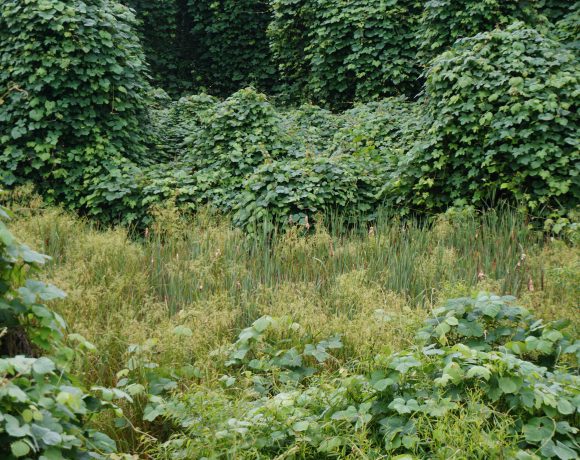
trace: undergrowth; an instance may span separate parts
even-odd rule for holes
[[[483,214],[467,213],[442,215],[429,222],[395,219],[383,210],[375,225],[345,226],[340,216],[331,216],[310,235],[302,234],[297,228],[285,233],[269,233],[261,239],[249,238],[231,225],[231,221],[208,210],[186,217],[170,205],[157,209],[155,223],[138,236],[125,229],[98,229],[93,223],[48,206],[23,189],[9,200],[17,215],[10,225],[24,241],[53,257],[45,277],[69,294],[53,306],[69,322],[71,329],[91,340],[100,351],[75,362],[75,373],[87,384],[118,387],[132,396],[134,403],[122,403],[126,419],[104,416],[96,417],[97,426],[116,440],[120,450],[176,458],[180,436],[191,436],[179,425],[198,416],[190,409],[202,400],[203,434],[182,442],[200,450],[185,450],[186,459],[204,457],[213,444],[199,445],[223,430],[228,419],[247,420],[249,404],[285,404],[273,395],[289,385],[276,371],[275,381],[263,380],[263,363],[248,369],[227,357],[236,336],[265,314],[295,337],[290,340],[275,334],[268,357],[296,346],[304,361],[317,370],[293,391],[312,393],[312,410],[323,407],[333,391],[343,391],[344,379],[357,381],[359,374],[371,377],[377,365],[374,357],[409,353],[419,360],[414,335],[443,299],[471,296],[482,290],[518,296],[518,303],[546,321],[570,317],[569,334],[574,337],[578,328],[577,308],[580,256],[574,243],[546,238],[531,228],[523,215],[508,208]],[[513,451],[525,437],[515,417],[494,404],[478,387],[470,387],[458,405],[436,419],[420,411],[412,416],[421,439],[409,449],[410,455],[444,458],[489,458],[501,450]],[[358,458],[379,458],[383,454],[369,425],[350,426],[350,421],[367,415],[355,413],[332,421],[320,439],[330,442],[328,455]],[[301,440],[289,448],[294,458],[312,458],[316,449],[302,439],[307,433],[298,432]],[[232,452],[232,458],[241,458],[237,435],[219,440],[214,452]],[[472,358],[492,365],[499,350],[479,348]],[[440,343],[446,354],[424,358],[444,361],[459,343]],[[348,448],[328,434],[337,429],[348,431]],[[188,409],[173,415],[165,411],[172,403]],[[273,454],[251,449],[243,452],[250,458]],[[424,438],[436,443],[431,454],[425,450]],[[340,337],[340,348],[327,346],[331,337]],[[350,401],[341,411],[364,410]],[[435,362],[428,366],[443,368],[447,364]],[[451,339],[454,324],[444,334]],[[267,393],[255,393],[258,383]]]

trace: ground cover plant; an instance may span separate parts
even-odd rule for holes
[[[398,221],[385,213],[371,232],[365,224],[348,235],[338,221],[319,228],[314,235],[300,235],[296,230],[260,240],[249,239],[228,220],[205,211],[192,218],[180,217],[177,208],[159,209],[144,241],[133,241],[124,229],[98,230],[88,221],[46,205],[23,189],[10,202],[16,214],[11,224],[28,243],[53,256],[47,267],[47,279],[63,288],[69,295],[53,306],[70,324],[70,328],[91,340],[100,352],[75,361],[75,373],[89,386],[116,387],[132,395],[134,403],[121,403],[126,420],[112,414],[95,418],[96,426],[115,440],[120,451],[145,453],[158,458],[226,457],[272,458],[290,449],[298,459],[322,455],[357,458],[356,446],[366,455],[412,455],[416,457],[481,458],[523,450],[533,454],[544,440],[554,442],[537,455],[549,458],[549,448],[570,453],[577,414],[561,414],[511,401],[517,393],[494,394],[501,378],[513,379],[520,391],[529,372],[537,372],[538,380],[525,382],[535,388],[563,388],[562,398],[546,395],[547,406],[570,397],[577,370],[573,349],[578,326],[577,307],[580,256],[575,245],[544,239],[513,211],[483,215],[447,215],[430,227]],[[399,392],[388,384],[390,360],[421,364],[402,372],[409,384]],[[539,434],[551,421],[562,422],[560,431],[539,441],[526,441],[526,433],[537,425]],[[386,407],[397,398],[414,399],[408,409],[395,406],[375,411],[376,401],[387,401]],[[480,291],[518,295],[518,300],[507,298],[477,299]],[[400,425],[375,425],[385,417],[396,417]],[[459,385],[458,375],[465,376],[473,366],[469,379]],[[437,439],[435,446],[425,445],[426,439]],[[528,422],[517,425],[525,412]],[[434,385],[434,379],[452,380]]]
[[[577,459],[580,455],[579,314],[580,280],[578,99],[580,95],[578,3],[547,0],[354,0],[160,0],[4,0],[0,5],[0,350],[0,457],[11,459],[464,459]]]
[[[74,361],[88,350],[94,350],[94,346],[77,334],[66,335],[66,324],[62,317],[47,306],[44,302],[64,298],[65,293],[56,287],[33,278],[50,258],[34,251],[17,240],[6,226],[6,220],[11,217],[7,209],[0,207],[0,316],[2,327],[0,331],[0,454],[6,459],[25,458],[106,458],[117,450],[115,442],[105,434],[93,428],[89,422],[94,415],[106,408],[120,410],[112,403],[113,397],[130,397],[121,391],[96,387],[92,388],[93,394],[89,394],[70,371]],[[100,390],[109,392],[110,396],[101,399]]]

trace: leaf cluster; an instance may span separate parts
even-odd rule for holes
[[[578,341],[574,342],[561,331],[563,324],[542,325],[509,298],[480,294],[476,299],[454,299],[436,311],[420,333],[423,337],[417,346],[399,353],[378,355],[375,359],[353,366],[334,359],[341,367],[335,372],[327,366],[333,349],[339,349],[340,340],[334,338],[314,344],[307,339],[299,339],[300,327],[291,321],[262,317],[242,332],[230,351],[228,364],[239,368],[239,372],[223,376],[224,393],[207,395],[201,387],[166,401],[159,407],[168,419],[185,427],[181,434],[176,434],[160,448],[164,455],[182,457],[216,454],[228,456],[247,451],[247,458],[269,458],[292,450],[300,458],[327,458],[354,455],[362,445],[367,453],[403,458],[429,457],[435,454],[433,440],[425,427],[447,422],[467,410],[476,410],[487,436],[493,436],[494,415],[500,414],[513,420],[507,431],[514,441],[506,444],[492,442],[486,454],[521,459],[549,458],[572,459],[579,454],[577,421],[580,399],[578,390],[577,361]],[[571,361],[552,361],[550,369],[537,362],[540,356],[557,354],[556,349],[569,352]],[[200,407],[199,399],[210,396],[220,411],[213,413]],[[443,332],[434,325],[447,324],[453,329]],[[531,347],[522,353],[521,339]],[[489,338],[486,330],[478,330],[482,323],[489,328]],[[547,342],[546,349],[537,346],[540,341]],[[446,317],[447,322],[439,321],[444,312]]]
[[[503,30],[483,33],[460,41],[433,61],[427,73],[426,96],[425,133],[402,160],[408,182],[403,185],[401,195],[409,196],[417,208],[438,209],[469,204],[480,206],[502,199],[517,201],[535,210],[548,207],[573,207],[580,197],[577,126],[579,122],[577,104],[580,89],[578,61],[573,51],[521,23],[516,23]]]
[[[8,459],[22,458],[65,459],[104,458],[116,451],[115,443],[109,437],[93,428],[89,424],[91,417],[105,409],[116,409],[109,399],[97,397],[87,392],[67,371],[75,357],[75,353],[68,343],[74,343],[78,354],[86,350],[90,351],[95,348],[78,334],[65,335],[66,325],[61,317],[47,306],[44,302],[64,297],[64,293],[57,288],[32,278],[49,258],[18,242],[3,222],[9,215],[6,209],[0,208],[0,457]],[[129,397],[120,391],[117,397]]]
[[[288,97],[299,100],[304,98],[329,107],[342,108],[349,106],[355,101],[367,101],[386,96],[405,95],[415,95],[420,87],[419,78],[421,69],[416,60],[416,31],[420,16],[421,3],[414,0],[376,1],[350,1],[274,0],[272,4],[273,16],[268,32],[274,59],[278,64],[283,84],[283,91]]]

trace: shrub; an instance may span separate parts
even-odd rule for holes
[[[578,2],[573,0],[569,2],[562,2],[558,0],[543,0],[541,7],[542,13],[551,21],[555,23],[561,20],[566,16],[572,11],[578,8]]]
[[[251,232],[272,229],[272,225],[279,224],[283,227],[293,223],[308,227],[315,222],[317,214],[335,210],[357,218],[369,219],[375,206],[379,202],[378,192],[382,183],[380,164],[369,157],[308,157],[299,159],[267,163],[256,169],[255,173],[245,182],[245,191],[238,198],[237,210],[233,222]]]
[[[217,98],[203,94],[181,97],[178,101],[166,101],[159,106],[151,108],[151,117],[153,121],[157,151],[159,152],[158,157],[162,157],[165,161],[177,160],[185,156],[186,150],[186,144],[185,139],[200,130],[204,113],[220,102]]]
[[[0,20],[0,94],[0,142],[3,146],[0,158],[0,181],[8,186],[28,180],[34,181],[47,198],[63,202],[77,208],[92,178],[107,176],[107,163],[125,157],[142,162],[146,153],[145,68],[141,47],[133,31],[134,17],[127,8],[112,0],[75,0],[71,2],[35,0],[9,0],[2,2]]]
[[[249,88],[237,92],[224,101],[210,106],[199,114],[199,125],[186,140],[187,144],[187,151],[184,158],[196,173],[204,177],[211,177],[213,184],[214,205],[226,209],[230,209],[235,195],[241,188],[244,177],[252,173],[256,167],[267,161],[277,158],[285,153],[285,147],[290,141],[284,135],[281,125],[281,116],[263,95]]]
[[[578,142],[576,127],[579,121],[577,103],[580,88],[578,77],[580,68],[574,54],[560,44],[517,22],[506,29],[481,34],[458,42],[452,49],[434,60],[427,74],[427,134],[401,162],[401,176],[406,176],[402,197],[411,195],[414,206],[430,209],[442,209],[452,205],[473,204],[480,207],[493,197],[517,200],[535,210],[548,206],[572,208],[579,199],[578,176],[580,164],[577,160]]]
[[[291,139],[292,144],[289,148],[289,156],[294,157],[314,156],[323,155],[332,150],[333,142],[333,137],[342,124],[341,114],[334,114],[328,110],[309,104],[303,104],[297,108],[285,111],[282,116],[283,129]]]
[[[355,155],[379,155],[383,161],[396,164],[398,158],[410,150],[424,126],[422,122],[422,105],[410,102],[403,99],[390,98],[358,105],[340,115],[340,123],[335,130],[330,149],[334,152]]]
[[[249,88],[237,92],[222,102],[210,106],[199,115],[200,119],[199,129],[193,131],[188,139],[190,149],[187,153],[187,158],[193,162],[198,168],[226,168],[232,175],[243,176],[253,171],[255,167],[267,160],[278,156],[283,152],[284,148],[280,123],[282,117],[270,103],[264,95]]]
[[[480,295],[476,298],[460,298],[451,300],[433,311],[434,317],[426,321],[426,325],[416,336],[427,345],[438,343],[449,346],[462,343],[479,350],[488,351],[504,346],[511,352],[525,359],[552,369],[564,353],[574,353],[576,359],[580,361],[580,350],[569,335],[561,333],[571,322],[561,320],[546,324],[536,318],[525,308],[514,305],[515,298],[484,295]]]

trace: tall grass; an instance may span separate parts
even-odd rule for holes
[[[541,280],[541,267],[531,267],[527,262],[527,253],[540,251],[544,243],[540,235],[530,230],[521,214],[507,208],[478,215],[442,218],[428,225],[414,220],[403,222],[386,213],[379,213],[376,223],[348,229],[340,216],[334,216],[327,228],[319,227],[311,237],[303,237],[301,229],[249,239],[223,221],[208,222],[207,215],[194,218],[189,228],[170,235],[156,231],[144,247],[151,264],[150,274],[158,296],[167,303],[169,314],[173,314],[185,305],[211,297],[217,292],[225,292],[235,298],[241,293],[254,292],[261,287],[274,287],[286,283],[309,283],[322,295],[326,294],[337,277],[352,271],[363,270],[368,281],[381,289],[401,294],[414,306],[433,302],[437,291],[446,284],[459,282],[470,288],[485,279],[498,280],[501,293],[517,294],[527,287],[530,279]]]
[[[15,233],[34,248],[53,257],[45,277],[66,291],[69,298],[55,306],[75,332],[81,333],[98,346],[99,353],[78,362],[78,374],[89,384],[115,385],[117,372],[126,365],[128,344],[154,342],[155,360],[164,366],[179,368],[186,362],[199,370],[194,378],[215,386],[224,370],[214,354],[233,340],[238,332],[261,315],[287,316],[301,325],[309,335],[324,337],[338,332],[344,336],[343,360],[365,360],[386,349],[397,350],[409,346],[418,325],[439,299],[469,294],[481,290],[518,295],[523,303],[545,319],[567,317],[578,323],[577,307],[580,296],[580,250],[564,242],[547,239],[530,228],[524,216],[508,208],[473,215],[441,216],[429,222],[396,219],[385,209],[373,224],[348,225],[341,216],[331,216],[309,236],[300,228],[250,238],[231,226],[228,219],[205,211],[184,219],[170,206],[157,210],[155,223],[144,235],[130,236],[126,229],[98,229],[86,220],[28,198],[11,203],[17,214],[11,225]],[[138,451],[139,437],[134,434],[116,435],[123,449]],[[179,324],[193,330],[191,338],[170,333]]]

